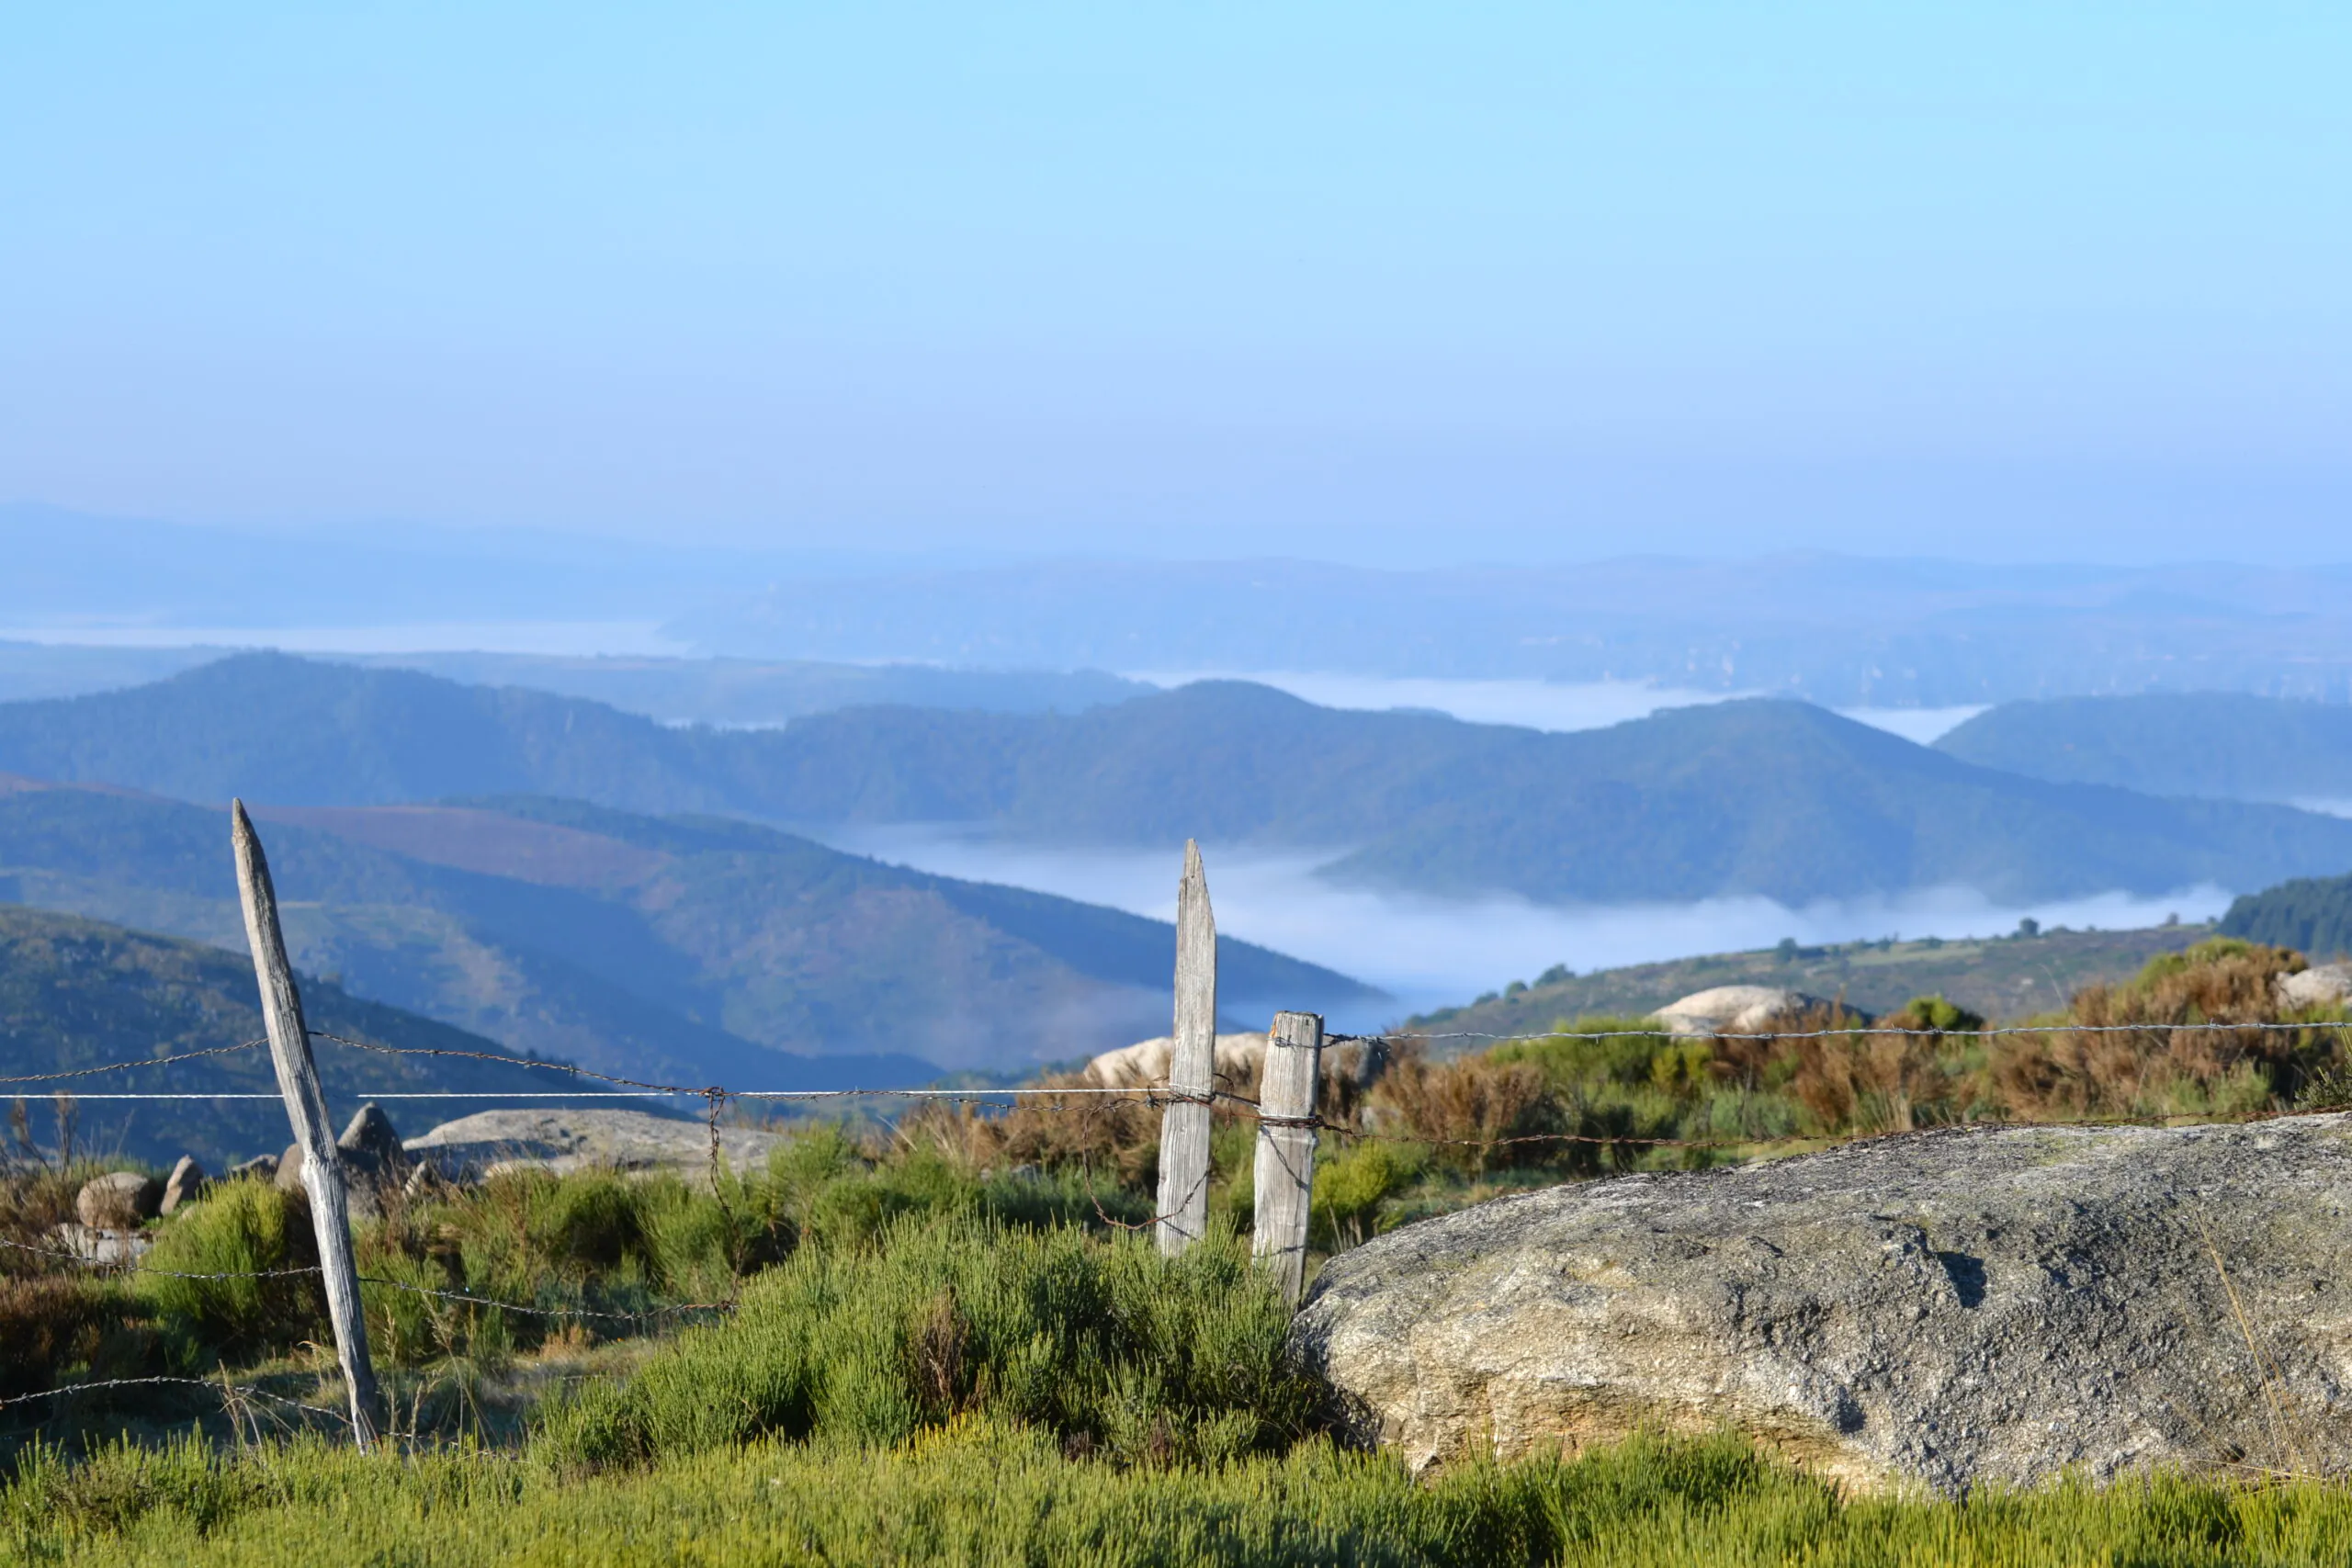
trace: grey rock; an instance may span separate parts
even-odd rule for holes
[[[1658,1010],[1656,1016],[1665,1030],[1678,1037],[1697,1038],[1721,1034],[1761,1033],[1786,1026],[1813,1010],[1832,1005],[1826,1000],[1799,991],[1751,985],[1734,985],[1709,988],[1686,996]],[[1847,1008],[1847,1014],[1860,1020],[1867,1016]]]
[[[276,1156],[262,1155],[231,1167],[224,1174],[224,1179],[232,1179],[246,1178],[273,1180],[277,1173],[279,1161]]]
[[[278,1190],[300,1193],[307,1191],[302,1179],[305,1158],[300,1144],[290,1144],[277,1160],[273,1179]]]
[[[196,1201],[210,1184],[199,1163],[191,1156],[184,1156],[176,1163],[164,1185],[159,1212],[165,1216],[171,1214],[183,1205]]]
[[[110,1228],[96,1228],[75,1222],[66,1222],[52,1228],[51,1238],[60,1249],[94,1263],[118,1264],[134,1261],[153,1247],[153,1235],[142,1231]]]
[[[586,1109],[485,1111],[436,1127],[404,1145],[410,1158],[432,1166],[445,1180],[469,1181],[506,1169],[535,1166],[559,1174],[600,1168],[634,1171],[669,1171],[707,1182],[711,1164],[711,1138],[707,1124],[630,1111]],[[762,1164],[783,1134],[757,1130],[722,1127],[719,1134],[721,1158],[737,1171]]]
[[[2335,963],[2274,976],[2273,986],[2277,1002],[2283,1010],[2299,1011],[2309,1009],[2328,1009],[2334,1016],[2343,1016],[2342,1010],[2352,1003],[2352,963]]]
[[[86,1181],[77,1193],[75,1208],[81,1224],[93,1230],[130,1231],[160,1214],[164,1187],[155,1178],[137,1171],[117,1171]]]
[[[355,1114],[336,1144],[345,1167],[347,1181],[370,1184],[379,1188],[396,1187],[404,1182],[412,1163],[388,1114],[373,1100],[365,1103]]]
[[[1419,1468],[1476,1454],[1577,1449],[1649,1428],[1745,1431],[1799,1463],[1863,1489],[1918,1484],[1956,1495],[1988,1483],[2030,1486],[2070,1470],[2098,1480],[2159,1466],[2340,1472],[2352,1464],[2352,1115],[2172,1129],[1958,1129],[1866,1141],[1825,1153],[1715,1171],[1634,1176],[1511,1197],[1407,1226],[1326,1263],[1294,1326],[1293,1350],[1329,1377],[1356,1424]]]

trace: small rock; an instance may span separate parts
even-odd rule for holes
[[[449,1191],[452,1184],[431,1161],[419,1161],[410,1170],[402,1188],[403,1195],[411,1201],[426,1200],[441,1196]]]
[[[191,1156],[184,1156],[177,1161],[164,1186],[159,1213],[164,1215],[171,1214],[183,1205],[196,1201],[210,1184],[198,1161]]]
[[[154,1178],[136,1171],[119,1171],[101,1176],[85,1184],[77,1195],[76,1212],[82,1224],[95,1230],[130,1231],[161,1213],[164,1185]]]
[[[2285,1010],[2297,1011],[2317,1008],[2335,1010],[2339,1017],[2342,1010],[2352,1003],[2352,964],[2335,963],[2274,977],[2274,988],[2278,1005]]]
[[[279,1164],[276,1156],[261,1155],[232,1167],[225,1172],[225,1179],[230,1179],[250,1178],[266,1180],[275,1179]]]
[[[307,1191],[302,1179],[304,1161],[303,1152],[300,1143],[289,1145],[275,1164],[274,1183],[280,1190],[295,1192]]]

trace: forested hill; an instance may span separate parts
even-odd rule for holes
[[[2224,934],[2293,948],[2305,953],[2315,963],[2352,957],[2352,875],[2299,879],[2234,900],[2219,927]]]
[[[2352,802],[2352,705],[2220,693],[2064,698],[2005,704],[1965,721],[1936,742],[1937,749],[1964,761],[2043,779],[2118,785],[2150,794],[2276,801],[2304,799]]]
[[[254,969],[246,954],[52,913],[0,906],[0,1077],[42,1074],[236,1045],[263,1035]],[[75,1100],[76,1137],[88,1148],[163,1163],[192,1152],[215,1175],[232,1161],[284,1149],[291,1136],[283,1103],[273,1099],[128,1101],[85,1098]],[[364,1054],[322,1043],[315,1052],[336,1129],[369,1095],[417,1090],[543,1092],[571,1083],[566,1075],[471,1059]],[[53,1153],[58,1137],[53,1089],[85,1096],[127,1092],[275,1093],[277,1081],[266,1049],[59,1082],[13,1086],[27,1106],[26,1132]],[[494,1043],[399,1010],[354,998],[331,982],[303,979],[307,1021],[317,1030],[393,1046],[498,1054]],[[411,1136],[443,1120],[498,1101],[386,1101],[397,1127]]]
[[[0,768],[217,802],[236,792],[278,805],[360,805],[509,792],[571,795],[641,812],[724,812],[808,825],[962,820],[1053,843],[1179,846],[1184,838],[1329,851],[1334,876],[1452,896],[1510,893],[1542,900],[1641,900],[1759,894],[1790,903],[1957,885],[2021,901],[2120,889],[2155,895],[2202,883],[2241,888],[2352,868],[2352,822],[2264,805],[2165,799],[2109,786],[2036,780],[1968,762],[1797,702],[1750,700],[1677,709],[1605,729],[1556,735],[1419,714],[1329,710],[1246,682],[1204,682],[1068,716],[871,706],[810,716],[770,733],[671,729],[586,701],[254,655],[125,693],[0,706]]]

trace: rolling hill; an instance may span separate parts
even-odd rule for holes
[[[1425,1032],[1442,1054],[1481,1048],[1483,1035],[1538,1032],[1563,1020],[1644,1016],[1679,998],[1719,986],[1761,985],[1843,1000],[1871,1014],[1891,1011],[1918,995],[1938,994],[1994,1021],[2013,1021],[2061,1008],[2074,992],[2089,984],[2121,981],[2139,972],[2151,957],[2185,949],[2216,931],[2211,924],[2185,923],[2120,931],[2046,931],[2030,937],[1888,940],[1717,953],[1574,974],[1555,970],[1457,1007],[1442,1009],[1409,1021],[1405,1032]]]
[[[44,911],[0,907],[0,1077],[46,1073],[240,1044],[264,1034],[253,967],[245,954]],[[85,1147],[163,1164],[191,1152],[215,1175],[234,1160],[282,1150],[291,1138],[284,1106],[276,1100],[210,1099],[187,1101],[114,1101],[85,1097],[114,1092],[277,1093],[272,1064],[264,1049],[56,1084],[79,1095],[77,1141]],[[567,1084],[558,1074],[474,1060],[364,1055],[322,1043],[314,1051],[336,1126],[368,1097],[406,1091],[545,1092]],[[304,1008],[311,1028],[398,1047],[496,1053],[500,1048],[486,1039],[351,995],[333,982],[303,977]],[[447,1118],[499,1102],[394,1101],[387,1105],[401,1130],[413,1135]],[[54,1150],[58,1135],[45,1085],[20,1085],[10,1089],[28,1102],[28,1129],[36,1140]]]
[[[2154,794],[2268,801],[2325,801],[2352,812],[2352,705],[2212,692],[2196,694],[2065,698],[2004,704],[1969,719],[1936,741],[1936,749],[1972,763],[2054,781],[2112,784]]]
[[[1047,896],[902,871],[738,819],[645,818],[575,802],[495,796],[434,807],[260,807],[297,961],[362,993],[523,1048],[636,1077],[743,1088],[829,1089],[925,1083],[944,1068],[1022,1068],[1165,1032],[1174,933],[1168,924]],[[230,945],[243,940],[220,811],[109,787],[52,786],[17,779],[0,788],[0,897]],[[1224,999],[1236,1017],[1377,998],[1347,977],[1230,940],[1220,948]]]
[[[1673,899],[1757,894],[1791,903],[1953,885],[2018,901],[2118,890],[2155,895],[2202,883],[2244,888],[2352,866],[2352,823],[2272,805],[2161,798],[2113,786],[2033,779],[1972,763],[1798,702],[1750,699],[1667,711],[1605,729],[1557,735],[1421,714],[1329,710],[1249,682],[1207,682],[1069,715],[862,706],[808,716],[777,732],[673,728],[582,700],[260,655],[224,660],[144,688],[69,700],[0,705],[0,769],[213,801],[235,792],[277,805],[356,806],[510,793],[573,796],[639,813],[725,813],[801,826],[962,821],[1042,842],[1173,846],[1184,839],[1329,851],[1331,876],[1363,885],[1453,896],[1508,894],[1548,901]]]

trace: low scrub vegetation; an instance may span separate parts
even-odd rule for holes
[[[74,1463],[49,1450],[28,1456],[0,1497],[0,1555],[39,1563],[296,1568],[368,1562],[602,1564],[671,1562],[854,1565],[906,1563],[1513,1565],[1588,1562],[1693,1565],[2006,1563],[2026,1568],[2112,1565],[2334,1564],[2352,1556],[2352,1492],[2311,1481],[2249,1487],[2177,1480],[1945,1501],[1857,1498],[1765,1461],[1737,1440],[1639,1440],[1576,1460],[1466,1466],[1417,1482],[1396,1461],[1311,1438],[1284,1453],[1204,1464],[1136,1465],[1066,1453],[1047,1431],[970,1416],[887,1447],[765,1438],[590,1476],[455,1450],[413,1460],[364,1458],[312,1440],[236,1456],[190,1444],[115,1449]]]

